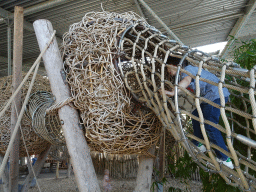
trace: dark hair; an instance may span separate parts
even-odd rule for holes
[[[169,56],[167,60],[166,64],[170,64],[176,66],[180,63],[181,59],[176,57]],[[188,65],[188,61],[186,60],[184,60],[182,66],[184,67]]]

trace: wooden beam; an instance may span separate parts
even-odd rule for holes
[[[135,4],[135,7],[141,17],[142,16],[145,20],[146,18],[137,0],[133,0]]]
[[[227,56],[230,47],[233,44],[235,39],[232,39],[232,41],[230,36],[233,36],[234,38],[238,38],[243,28],[249,19],[251,15],[254,11],[256,7],[256,0],[250,0],[247,5],[247,7],[243,16],[238,19],[238,20],[229,34],[227,38],[228,42],[221,53],[221,57],[224,58]]]
[[[22,63],[23,41],[23,18],[24,20],[23,12],[23,8],[21,7],[15,6],[14,13],[14,30],[13,53],[13,78],[12,80],[13,92],[17,89],[19,85],[22,80]],[[10,154],[10,164],[9,191],[14,192],[18,191],[19,169],[19,151],[20,135],[20,131],[18,131]],[[19,91],[19,92],[12,103],[11,120],[11,134],[13,133],[21,108],[21,91]]]
[[[182,41],[175,35],[173,31],[171,31],[169,27],[158,17],[155,13],[144,1],[145,0],[139,0],[139,1],[149,12],[165,29],[172,37],[182,45],[183,45]]]
[[[4,17],[1,19],[0,20],[0,24],[4,22],[5,20],[5,19],[9,18],[7,19],[12,19],[14,16],[14,14],[0,7],[0,17]],[[29,21],[28,23],[25,19],[23,22],[23,26],[25,30],[26,29],[28,31],[34,32],[34,30],[33,26]],[[56,37],[58,41],[58,42],[62,42],[62,39],[58,37]],[[33,11],[31,10],[27,11],[27,12],[31,13]],[[60,37],[63,35],[57,34],[56,35],[56,36],[60,36]],[[36,11],[36,9],[32,9],[35,11]],[[44,4],[46,3],[45,1]]]
[[[68,105],[66,105],[59,109],[59,117],[62,123],[62,127],[64,134],[67,146],[73,165],[76,180],[79,190],[87,192],[92,191],[100,191],[98,182],[90,154],[89,148],[85,139],[84,133],[80,127],[80,118],[76,109],[73,108]],[[52,92],[56,99],[56,103],[58,103],[69,98],[71,96],[69,87],[65,83],[60,73],[63,71],[63,62],[59,50],[56,39],[55,38],[44,55],[43,58],[45,66],[50,83]],[[53,28],[51,23],[47,20],[41,19],[34,22],[34,27],[38,43],[41,51],[41,49],[48,44],[47,43],[50,37],[53,32]]]

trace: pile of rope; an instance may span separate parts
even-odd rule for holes
[[[131,96],[125,87],[122,79],[115,67],[119,55],[118,48],[118,39],[123,31],[130,25],[141,21],[145,22],[145,19],[140,19],[133,13],[118,14],[105,12],[97,13],[92,12],[85,15],[81,21],[70,26],[69,31],[63,35],[63,53],[64,63],[68,81],[74,101],[74,106],[79,110],[81,119],[86,129],[85,134],[90,146],[95,150],[102,152],[107,152],[113,154],[123,154],[146,153],[149,147],[157,142],[162,128],[161,124],[152,111],[149,110],[139,103],[132,103]]]
[[[129,26],[121,36],[119,47],[124,56],[119,58],[119,68],[127,88],[134,96],[138,102],[144,102],[158,117],[161,121],[164,127],[171,132],[176,141],[180,142],[189,153],[194,161],[204,170],[220,174],[229,185],[239,186],[244,190],[249,190],[256,187],[256,180],[254,176],[256,172],[256,159],[255,155],[256,139],[256,115],[255,92],[255,67],[250,70],[241,69],[236,63],[223,62],[202,52],[196,50],[192,50],[165,36],[159,31],[145,22],[137,22]],[[192,65],[198,67],[197,77],[182,68],[182,61],[178,66],[178,71],[175,78],[169,78],[167,72],[167,67],[173,67],[166,63],[169,56],[176,57],[187,61]],[[205,123],[210,124],[222,132],[226,141],[229,152],[226,151],[210,142],[205,130]],[[207,103],[215,107],[220,108],[223,124],[215,124],[209,121],[205,120],[201,112],[200,102]],[[216,104],[209,100],[200,96],[200,91],[199,80],[219,87],[218,88],[221,102],[221,105]],[[194,93],[178,86],[180,72],[185,73],[194,79],[197,89]],[[189,124],[183,117],[185,115],[200,122],[200,126],[204,137],[204,140],[194,136],[192,132],[188,130]],[[231,158],[235,166],[234,170],[218,163],[215,156],[214,148],[222,152]],[[200,76],[202,68],[216,75],[219,79],[218,83],[205,79]],[[159,90],[171,90],[179,88],[182,92],[179,96],[176,90],[174,98],[159,94]],[[190,139],[194,139],[206,145],[207,153],[200,152]],[[222,87],[228,88],[231,94],[230,98],[231,102],[225,103]],[[199,112],[199,118],[194,116],[191,112],[196,108]]]
[[[37,134],[32,126],[31,120],[26,116],[24,116],[21,123],[21,126],[24,137],[24,140],[27,148],[30,155],[35,154],[39,154],[47,148],[51,144]],[[0,123],[1,127],[0,132],[0,152],[4,154],[9,144],[11,132],[10,128],[11,122],[11,107],[9,107],[4,114],[0,119]],[[6,103],[12,95],[12,76],[9,76],[0,78],[0,109],[2,110]],[[50,85],[48,79],[40,75],[36,76],[35,84],[33,87],[32,92],[35,92],[43,90],[46,91],[50,91]],[[23,87],[21,93],[21,98],[23,102],[26,94],[32,78],[33,74],[31,74],[26,82]],[[21,133],[20,144],[20,156],[23,157],[27,156],[23,140],[22,134]],[[23,74],[24,79],[25,74]]]

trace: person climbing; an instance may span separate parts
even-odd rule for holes
[[[109,170],[107,169],[105,169],[104,174],[103,182],[104,192],[108,192],[111,191],[112,187],[110,183],[111,179],[110,181],[109,172]]]
[[[220,105],[220,97],[218,87],[203,81],[199,81],[200,91],[200,97],[203,97],[219,105]],[[218,125],[220,114],[220,109],[213,106],[203,101],[200,105],[205,120],[208,120]],[[210,140],[213,143],[225,150],[228,151],[223,138],[220,131],[214,127],[210,125],[205,123],[204,126]],[[196,90],[195,80],[186,74],[181,72],[181,80],[179,83],[179,87],[187,88],[195,92]],[[217,156],[216,160],[220,163],[222,163],[233,170],[234,167],[230,157],[229,157],[218,150],[214,149]],[[171,76],[175,76],[177,72],[177,66],[181,59],[174,57],[169,56],[166,63],[173,66],[175,68],[168,67],[167,64],[167,69]],[[213,74],[203,69],[202,70],[200,77],[217,83],[219,82],[219,78]],[[201,131],[200,124],[197,120],[192,119],[193,128],[195,136],[201,139],[204,139]],[[196,77],[198,71],[198,67],[194,66],[188,64],[183,62],[185,70],[189,72]],[[206,152],[206,147],[201,143],[195,140],[192,140],[193,144],[195,144],[200,151]],[[223,88],[223,92],[225,99],[226,103],[230,94],[227,88]],[[174,97],[174,89],[171,91],[165,90],[163,93],[170,97]],[[195,109],[192,113],[194,116],[199,117],[197,109]],[[162,94],[162,90],[158,91]],[[180,89],[178,89],[179,94]]]

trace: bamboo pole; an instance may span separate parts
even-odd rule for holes
[[[13,81],[12,79],[13,92],[17,89],[22,79],[22,63],[23,41],[23,8],[21,7],[15,6],[14,13],[14,31],[13,52]],[[10,192],[14,192],[18,191],[19,168],[19,152],[20,134],[20,130],[16,133],[16,138],[13,144],[12,151],[11,149],[10,156],[10,165],[9,190]],[[21,91],[19,91],[19,92],[12,103],[11,120],[11,135],[14,131],[15,127],[18,117],[18,115],[16,112],[16,108],[18,113],[20,113],[21,107]]]
[[[75,176],[78,186],[80,191],[92,192],[96,192],[100,191],[99,185],[93,165],[88,146],[82,131],[80,127],[79,116],[75,109],[65,104],[59,111],[59,118],[61,119],[62,125],[63,130],[69,153],[72,160]],[[43,58],[50,83],[52,92],[56,99],[56,104],[70,97],[70,91],[68,85],[65,84],[63,78],[62,80],[61,72],[63,69],[63,64],[57,43],[55,38],[53,42],[49,47],[49,48],[44,55]],[[37,39],[39,44],[40,50],[45,46],[48,40],[53,32],[53,28],[51,23],[46,20],[38,20],[33,23]]]
[[[151,157],[149,157],[141,155],[140,157],[139,155],[139,163],[138,172],[137,176],[136,183],[135,191],[138,192],[150,192],[151,182],[153,169],[153,165],[154,159]],[[155,146],[152,146],[149,150],[150,153],[153,154],[154,154],[155,150]]]

